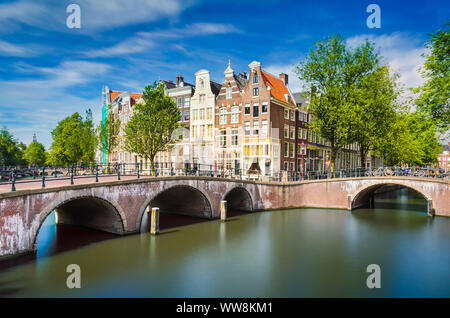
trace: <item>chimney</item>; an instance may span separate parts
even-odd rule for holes
[[[280,73],[282,74],[279,74],[279,78],[283,81],[285,85],[288,85],[288,75],[284,73]]]
[[[176,77],[176,81],[178,88],[183,81],[184,83],[184,79],[182,75],[177,75]]]

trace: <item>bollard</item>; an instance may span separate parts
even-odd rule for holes
[[[118,180],[120,180],[120,164],[118,164],[118,170],[117,168],[118,172]]]
[[[98,183],[98,165],[96,165],[96,175],[95,182]]]
[[[224,222],[226,221],[227,217],[227,202],[226,200],[222,200],[220,203],[220,211],[221,221]]]
[[[139,175],[140,172],[138,171],[140,171],[138,166],[137,171],[137,179],[141,178],[140,177],[140,173]]]
[[[13,172],[11,172],[11,191],[14,192],[16,191],[15,182],[15,173]]]
[[[70,176],[70,184],[73,185],[74,183],[74,169],[72,165]]]
[[[42,182],[41,187],[44,188],[45,188],[45,166],[42,171]]]
[[[151,218],[150,229],[150,233],[151,235],[155,235],[159,234],[159,208],[157,207],[155,207],[151,209]],[[148,208],[148,212],[149,210],[151,208]]]

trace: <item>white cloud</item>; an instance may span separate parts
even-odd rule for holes
[[[56,127],[57,122],[76,111],[83,115],[86,108],[91,108],[94,113],[94,119],[99,117],[101,98],[101,93],[95,99],[83,98],[83,92],[79,87],[83,85],[88,85],[108,74],[111,67],[103,63],[84,61],[65,61],[54,67],[40,67],[24,64],[19,64],[19,69],[24,75],[32,74],[39,77],[28,80],[0,80],[0,93],[2,97],[0,125],[6,125],[15,136],[26,143],[31,142],[32,134],[36,132],[40,141],[48,147],[51,142],[50,131]]]
[[[228,24],[200,23],[194,23],[185,26],[184,28],[174,28],[162,31],[161,30],[150,32],[138,32],[133,36],[111,47],[99,49],[86,52],[85,55],[89,57],[107,57],[129,55],[143,52],[162,44],[163,40],[180,39],[180,38],[211,35],[220,34],[238,33],[242,32],[232,25]]]
[[[273,64],[269,65],[266,67],[262,64],[262,68],[266,71],[272,74],[277,77],[278,77],[280,73],[284,73],[288,75],[288,84],[289,90],[293,93],[299,92],[304,90],[304,86],[303,88],[304,83],[299,79],[297,74],[294,71],[297,64],[293,63],[291,64]],[[298,61],[295,62],[298,63]]]
[[[183,11],[196,3],[196,0],[129,0],[125,1],[121,0],[79,0],[75,2],[80,6],[81,12],[81,33],[91,33],[100,30],[106,30],[135,24],[153,22],[162,19],[176,17]],[[15,29],[21,24],[63,32],[71,32],[74,30],[66,28],[66,20],[69,14],[66,11],[66,7],[73,1],[60,1],[44,0],[39,2],[39,4],[32,0],[19,0],[0,5],[0,19],[2,22],[2,32],[11,31]]]
[[[377,36],[370,34],[365,34],[352,37],[347,40],[347,44],[352,47],[354,47],[362,43],[367,39],[374,42],[376,46],[380,48],[380,53],[391,67],[400,74],[400,81],[405,84],[406,89],[423,85],[424,81],[417,69],[422,66],[424,61],[421,55],[426,52],[423,41],[413,37],[405,33],[395,32],[394,33]]]
[[[34,56],[39,55],[45,52],[45,50],[43,47],[36,45],[19,45],[1,40],[0,41],[0,56],[26,57]]]

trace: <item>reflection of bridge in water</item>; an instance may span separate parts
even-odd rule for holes
[[[429,215],[441,215],[450,216],[450,193],[448,180],[396,177],[344,178],[282,183],[276,182],[269,183],[206,177],[144,177],[140,179],[126,177],[121,180],[105,179],[97,183],[90,178],[86,178],[74,185],[60,184],[56,181],[49,187],[41,189],[34,183],[20,185],[15,193],[0,188],[0,248],[0,256],[32,251],[36,249],[36,239],[42,224],[48,215],[53,211],[57,212],[59,223],[85,227],[122,235],[149,231],[149,225],[146,211],[148,207],[158,207],[161,213],[173,213],[206,219],[215,219],[220,217],[220,200],[227,200],[229,210],[247,212],[276,209],[304,207],[350,209],[374,205],[374,192],[386,185],[396,185],[413,189],[422,195],[428,202],[427,211]]]

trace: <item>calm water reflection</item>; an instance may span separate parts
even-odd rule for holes
[[[99,242],[53,255],[59,241],[65,239],[66,235],[59,236],[50,219],[48,226],[39,236],[37,260],[0,271],[0,296],[24,296],[149,297],[380,297],[450,297],[450,219],[443,217],[427,218],[425,201],[410,190],[403,190],[385,194],[376,199],[376,209],[361,209],[351,213],[343,210],[297,209],[240,215],[224,223],[217,221],[206,222],[165,230],[159,237],[152,237],[147,234],[129,236]],[[82,288],[78,290],[66,289],[66,268],[68,264],[80,264],[82,273]],[[373,263],[381,266],[381,289],[369,290],[366,286],[366,266]],[[71,240],[84,237],[74,231]]]

